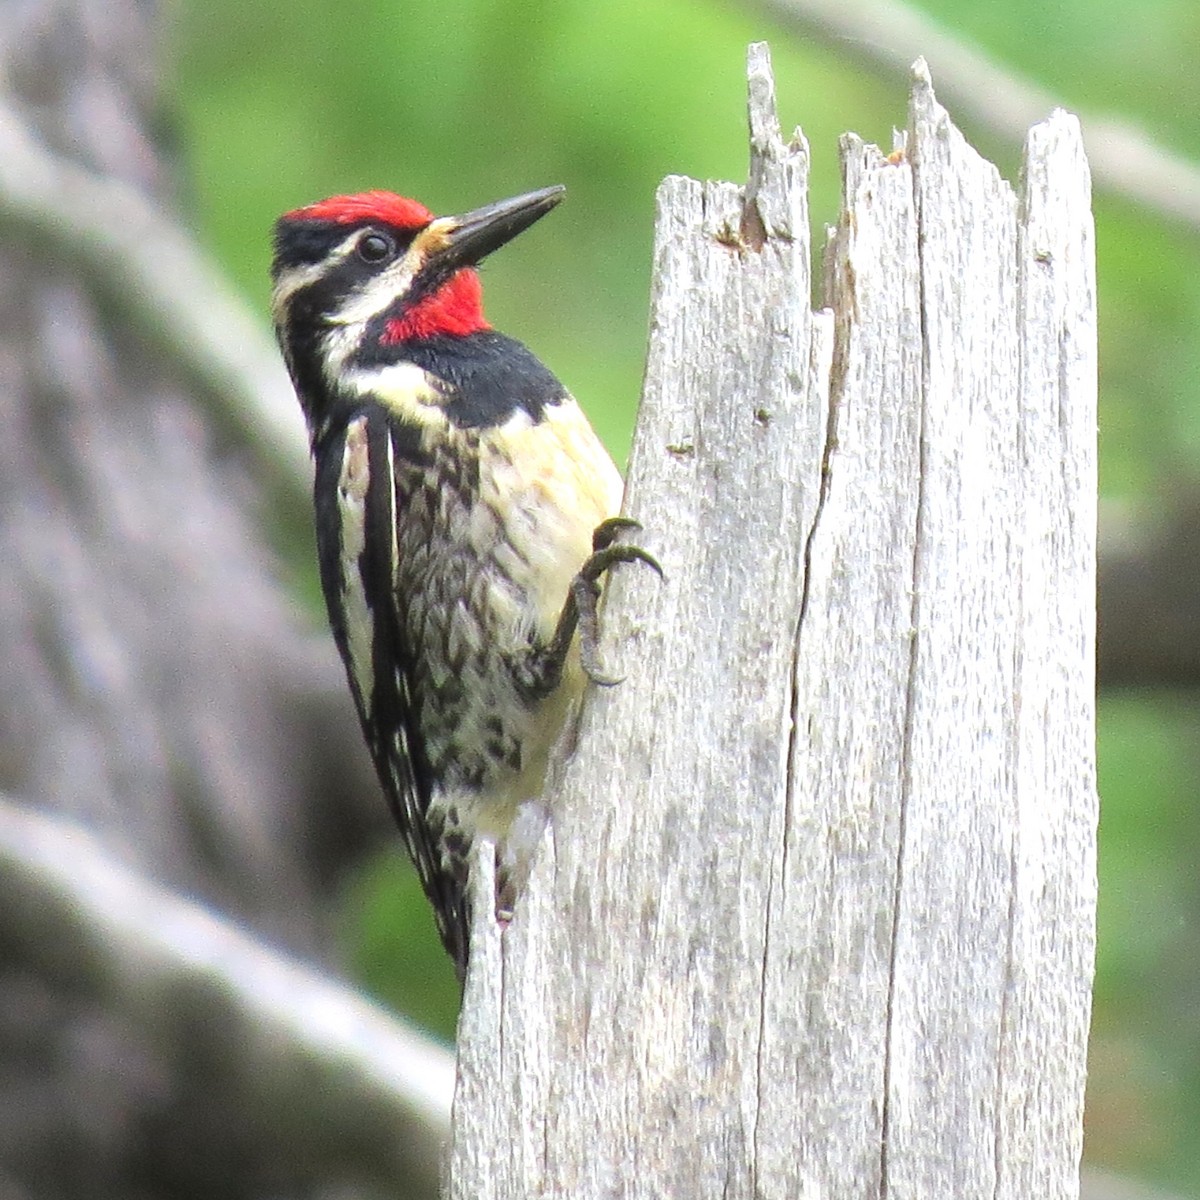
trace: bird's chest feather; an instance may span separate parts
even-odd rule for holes
[[[498,425],[463,429],[445,420],[403,421],[396,410],[366,409],[349,422],[339,454],[335,443],[317,490],[329,514],[317,527],[340,528],[340,536],[325,538],[326,587],[340,594],[342,652],[367,709],[372,708],[374,683],[370,671],[381,630],[392,648],[384,656],[399,665],[412,736],[418,738],[438,793],[460,795],[502,789],[536,796],[545,759],[571,696],[583,682],[573,655],[556,696],[534,702],[527,691],[528,655],[551,640],[572,581],[592,549],[593,529],[619,508],[622,484],[616,469],[572,399],[564,398],[536,419],[520,410]],[[360,509],[365,516],[364,535],[353,536]]]
[[[396,464],[397,610],[411,654],[414,701],[433,767],[457,788],[496,790],[527,797],[538,794],[548,752],[576,683],[582,683],[576,662],[568,663],[567,683],[554,698],[534,703],[523,688],[529,652],[551,640],[572,580],[590,552],[593,528],[619,507],[621,483],[614,466],[573,403],[573,412],[534,422],[523,413],[492,429],[426,432],[424,464]]]
[[[488,429],[427,428],[422,434],[422,463],[396,462],[397,598],[413,642],[435,658],[444,657],[447,671],[460,671],[472,655],[505,661],[549,640],[573,578],[590,552],[593,529],[619,507],[621,482],[615,468],[573,401],[567,399],[536,422],[520,411],[500,426]]]

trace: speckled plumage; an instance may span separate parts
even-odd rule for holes
[[[425,275],[462,218],[398,228],[387,217],[405,209],[352,197],[288,214],[276,228],[275,315],[280,341],[313,435],[318,559],[332,627],[378,774],[435,910],[444,942],[462,973],[467,957],[466,875],[471,844],[482,833],[498,842],[499,907],[510,906],[541,828],[536,815],[549,753],[585,678],[573,647],[549,675],[545,663],[572,581],[592,552],[593,530],[620,507],[621,477],[573,399],[526,347],[489,329],[478,311],[478,288],[462,284],[462,268],[431,287]],[[396,256],[373,271],[354,256],[363,236],[376,229],[393,240]],[[447,332],[398,339],[396,330],[424,329],[449,305],[457,306]]]

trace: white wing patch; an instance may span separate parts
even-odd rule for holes
[[[339,381],[341,386],[362,396],[374,400],[407,424],[430,428],[447,429],[450,423],[442,408],[447,398],[444,386],[440,387],[435,379],[415,363],[401,361],[374,369],[362,369],[346,373]]]
[[[366,416],[355,419],[348,425],[338,488],[338,509],[340,532],[340,579],[347,644],[352,671],[364,713],[371,712],[374,687],[373,655],[374,623],[367,599],[360,568],[360,558],[365,547],[366,501],[370,480]]]

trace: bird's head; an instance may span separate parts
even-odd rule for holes
[[[530,226],[560,201],[566,189],[557,185],[488,205],[460,215],[437,217],[416,201],[381,191],[333,197],[286,213],[275,223],[272,311],[278,338],[302,399],[316,387],[334,385],[354,357],[365,352],[377,355],[388,347],[443,335],[464,335],[489,328],[483,316],[479,278],[474,268],[482,259]]]

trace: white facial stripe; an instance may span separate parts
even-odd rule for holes
[[[342,381],[345,362],[358,348],[361,342],[363,327],[339,325],[331,328],[321,337],[319,350],[324,375],[331,387],[337,387]]]
[[[424,256],[414,244],[404,256],[367,282],[348,298],[339,311],[330,317],[331,323],[342,325],[362,325],[385,309],[400,295],[408,290],[417,271],[423,262]]]
[[[340,309],[325,318],[326,331],[322,334],[319,351],[323,373],[331,386],[345,386],[348,381],[360,392],[378,391],[379,378],[373,375],[369,384],[360,385],[346,379],[345,365],[361,344],[365,326],[408,290],[431,251],[441,248],[453,226],[441,219],[417,234],[407,252],[379,273],[362,284],[344,300]],[[276,325],[282,327],[286,322],[288,303],[297,291],[323,278],[354,251],[364,231],[360,228],[353,231],[323,261],[286,271],[277,282],[272,299],[272,307]],[[429,385],[405,373],[401,363],[399,374],[381,384],[386,391],[397,397],[393,407],[411,417],[422,401],[436,396]],[[366,379],[369,373],[355,373],[359,379]]]
[[[274,285],[272,296],[272,313],[277,324],[282,324],[288,302],[296,292],[319,280],[351,253],[361,233],[357,230],[345,238],[329,255],[317,262],[292,268],[282,273]]]
[[[423,257],[414,245],[407,254],[361,287],[346,300],[340,310],[328,318],[329,330],[322,339],[321,355],[324,375],[332,386],[343,382],[345,363],[361,345],[366,324],[379,313],[387,309],[397,297],[407,290]]]
[[[408,290],[417,274],[433,253],[445,248],[455,225],[452,218],[439,218],[416,234],[406,253],[382,272],[367,282],[350,297],[342,309],[330,319],[335,323],[349,325],[362,325],[387,308],[395,298]]]

